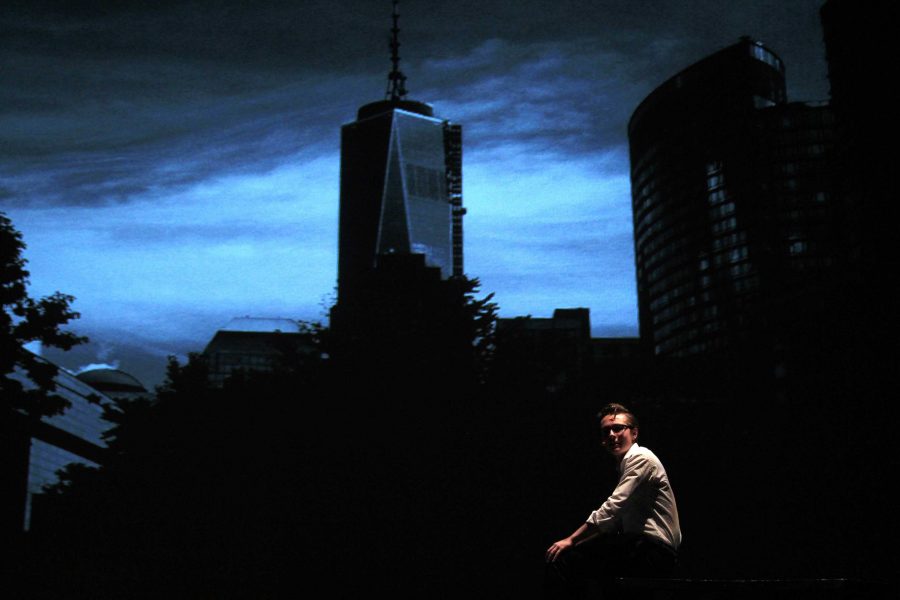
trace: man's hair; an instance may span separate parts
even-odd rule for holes
[[[597,415],[597,420],[600,421],[605,417],[610,415],[625,414],[629,419],[629,424],[636,428],[640,426],[637,419],[633,412],[624,405],[617,403],[609,403],[601,408],[601,409]]]

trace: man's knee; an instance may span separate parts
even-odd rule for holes
[[[644,538],[638,541],[634,548],[629,567],[624,575],[634,577],[643,577],[664,578],[673,576],[677,562],[677,555],[674,549],[648,538]]]
[[[555,561],[546,563],[543,596],[544,600],[570,599],[583,597],[584,580],[580,572],[579,557],[569,552],[564,552]]]
[[[548,581],[557,582],[562,585],[570,585],[578,579],[583,576],[583,556],[576,550],[570,549],[560,554],[554,561],[546,563],[546,571],[545,576]]]

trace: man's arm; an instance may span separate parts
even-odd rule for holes
[[[641,454],[630,457],[623,464],[623,471],[619,481],[614,491],[601,507],[592,513],[587,520],[588,524],[593,525],[602,530],[611,527],[622,511],[630,502],[636,489],[651,477],[655,469],[654,463],[646,456]]]
[[[593,512],[583,524],[571,535],[552,544],[545,553],[546,562],[554,562],[560,554],[575,545],[593,538],[605,530],[612,529],[622,509],[626,507],[631,499],[635,490],[645,481],[650,478],[654,470],[653,462],[643,455],[632,456],[623,465],[623,472],[615,489],[611,495],[600,508]]]
[[[546,552],[545,557],[547,562],[552,562],[556,560],[560,553],[584,541],[591,539],[600,533],[598,528],[588,523],[584,523],[574,532],[568,537],[558,541],[551,545]]]

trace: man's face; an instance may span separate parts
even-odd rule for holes
[[[635,442],[637,438],[638,430],[630,425],[630,418],[628,415],[619,413],[614,415],[608,415],[603,417],[600,424],[601,430],[602,442],[607,451],[620,461]]]

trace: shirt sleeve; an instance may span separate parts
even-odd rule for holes
[[[645,455],[637,455],[626,459],[623,463],[623,471],[615,490],[600,508],[591,513],[585,522],[605,530],[612,529],[620,516],[634,498],[635,492],[641,485],[651,477],[655,468],[653,462]]]

